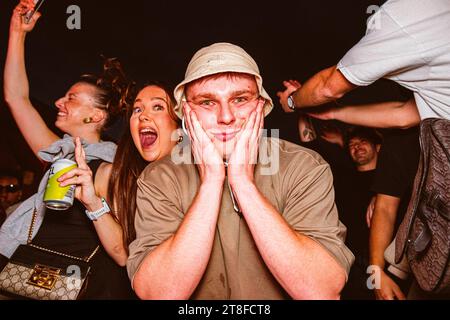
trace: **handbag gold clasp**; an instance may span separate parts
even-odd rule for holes
[[[28,284],[47,290],[52,290],[56,283],[59,277],[61,270],[57,268],[50,267],[41,265],[35,265],[32,273],[27,283]]]

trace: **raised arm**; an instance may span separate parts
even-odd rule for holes
[[[405,129],[419,124],[420,120],[420,116],[414,99],[413,98],[405,102],[385,102],[370,104],[350,106],[336,107],[319,112],[309,113],[310,116],[324,120],[329,120],[336,119],[346,123],[370,127],[385,128],[400,128]]]
[[[296,108],[302,108],[322,105],[333,101],[340,98],[348,92],[357,87],[357,86],[348,81],[336,67],[337,66],[332,66],[317,73],[303,84],[298,90],[286,81],[282,84],[287,88],[283,91],[277,93],[283,108],[286,112],[292,112],[287,103],[287,99],[290,94],[293,94],[293,97]]]
[[[29,24],[25,24],[22,19],[25,12],[34,8],[34,4],[32,0],[22,0],[18,6],[14,9],[10,25],[10,32],[9,41],[4,73],[4,97],[20,130],[28,144],[37,156],[38,151],[50,145],[54,142],[59,139],[48,127],[40,115],[30,102],[28,78],[27,79],[25,64],[25,42],[26,34],[31,31],[34,27],[38,18],[40,17],[40,13],[35,13]]]

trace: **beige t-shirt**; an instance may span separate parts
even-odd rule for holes
[[[353,255],[344,244],[346,228],[339,220],[334,198],[332,175],[328,164],[315,152],[282,140],[271,139],[273,150],[277,150],[276,164],[257,165],[255,171],[255,181],[259,190],[280,213],[294,230],[315,240],[326,248],[329,252],[348,273],[354,259]],[[282,299],[290,297],[272,275],[260,255],[244,218],[234,211],[229,189],[225,184],[223,191],[221,207],[212,251],[209,263],[203,277],[191,299]],[[132,279],[145,257],[155,248],[176,232],[181,223],[197,192],[200,182],[196,166],[192,164],[175,164],[170,156],[147,166],[138,181],[137,208],[135,224],[137,239],[129,246],[130,253],[127,266],[130,279]],[[262,175],[269,167],[279,169],[269,175]]]

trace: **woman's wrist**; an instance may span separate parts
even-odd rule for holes
[[[91,212],[97,211],[98,210],[103,207],[102,199],[100,197],[96,197],[96,198],[89,202],[84,204],[86,209],[87,210]]]
[[[19,43],[25,42],[26,34],[28,34],[24,31],[20,31],[16,30],[14,31],[10,31],[10,35],[9,39],[10,43],[14,43],[21,42]]]

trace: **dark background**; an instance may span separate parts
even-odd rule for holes
[[[264,86],[274,100],[276,107],[266,120],[266,127],[280,129],[280,137],[298,143],[296,115],[282,112],[276,94],[285,79],[297,79],[302,82],[321,69],[335,64],[364,34],[368,17],[367,8],[371,5],[380,5],[385,2],[381,0],[358,0],[272,1],[268,2],[256,1],[155,1],[131,0],[127,1],[83,0],[46,0],[41,10],[43,15],[32,32],[26,38],[26,60],[32,100],[48,124],[52,129],[56,114],[53,104],[81,74],[100,72],[102,62],[100,55],[120,58],[128,74],[137,81],[155,79],[164,81],[173,86],[183,79],[185,69],[191,57],[199,48],[217,42],[231,42],[241,46],[258,62],[264,81]],[[0,166],[19,166],[39,173],[41,169],[39,163],[28,148],[0,96]],[[391,82],[381,80],[369,87],[356,90],[345,97],[342,103],[358,103],[397,99],[403,95],[398,86]],[[0,6],[0,60],[2,73],[7,48],[9,20],[16,1],[2,0]],[[65,25],[70,15],[65,12],[72,3],[81,7],[81,30],[69,30]]]

